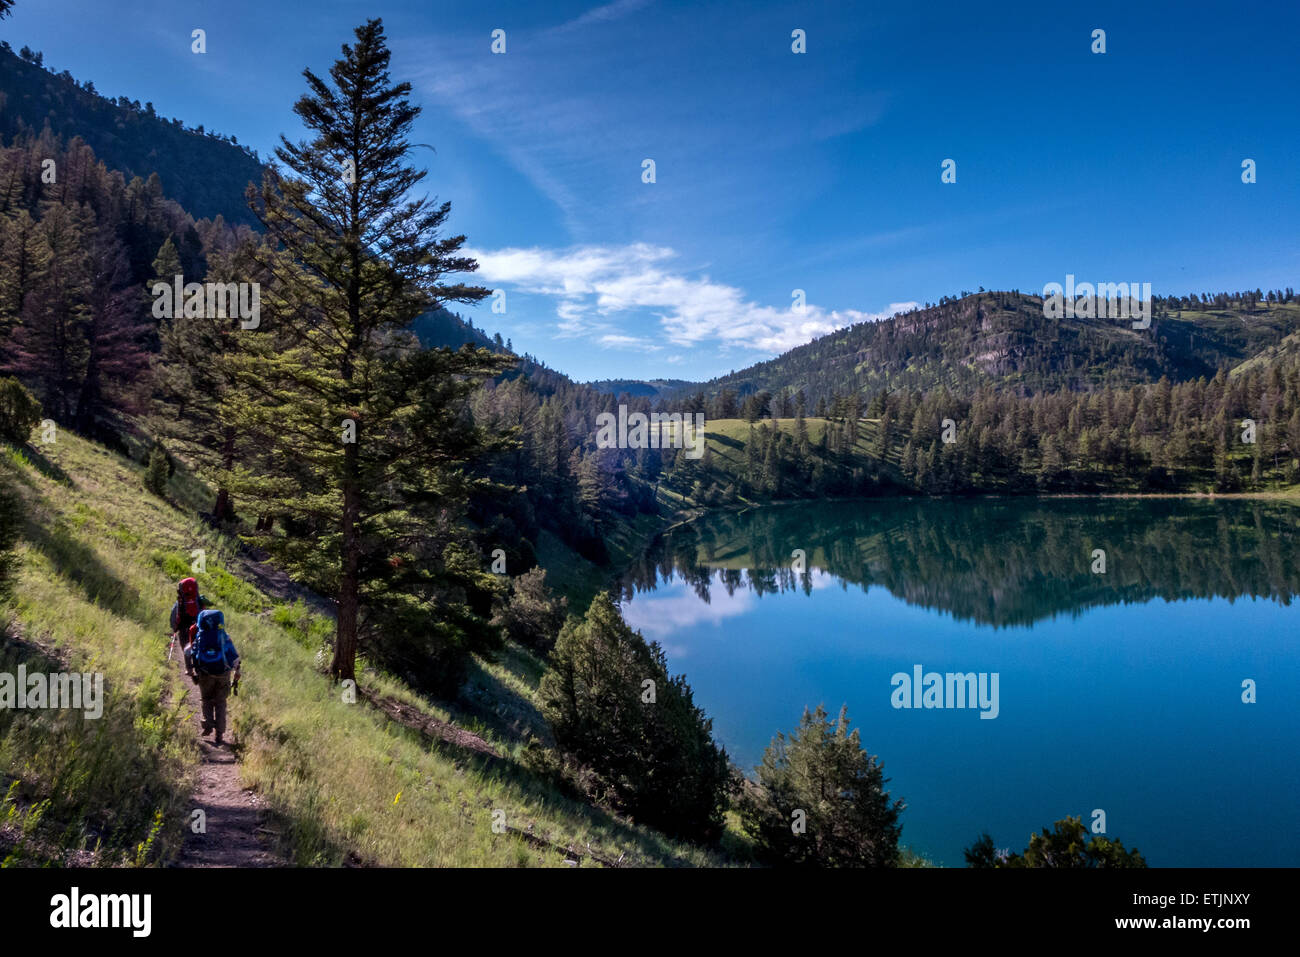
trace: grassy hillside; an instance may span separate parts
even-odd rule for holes
[[[709,419],[705,432],[707,453],[686,471],[684,481],[670,475],[657,487],[661,503],[672,510],[705,506],[763,504],[768,496],[746,494],[746,480],[753,480],[753,470],[747,467],[747,451],[752,425],[741,419]],[[875,493],[917,492],[903,468],[906,433],[894,428],[887,448],[881,453],[881,419],[860,418],[855,443],[843,452],[825,456],[817,447],[830,423],[825,419],[810,417],[805,420],[810,444],[810,460],[876,477]],[[1151,490],[1134,471],[1122,465],[1094,466],[1099,484],[1110,493],[1134,493]],[[1233,446],[1227,457],[1228,464],[1243,476],[1250,473],[1253,446]],[[1180,490],[1186,493],[1215,493],[1214,469],[1205,469],[1201,474],[1189,477],[1189,484]],[[796,419],[765,419],[753,428],[764,426],[794,438],[797,433]],[[1262,496],[1300,497],[1300,486],[1275,483],[1255,493]],[[729,485],[738,491],[733,501],[708,500],[695,492],[699,489],[726,489]],[[790,483],[785,499],[820,497],[813,487]]]
[[[1229,374],[1234,378],[1244,375],[1252,370],[1259,370],[1266,369],[1270,364],[1283,359],[1300,355],[1300,329],[1274,344],[1264,348],[1254,355],[1235,366]]]
[[[258,577],[232,544],[173,504],[144,492],[138,465],[63,430],[55,445],[5,453],[1,466],[13,475],[27,515],[15,600],[1,614],[11,621],[3,666],[53,667],[44,654],[68,667],[105,673],[107,705],[99,722],[60,712],[0,711],[0,792],[7,791],[0,832],[0,855],[17,861],[162,864],[174,859],[190,809],[189,796],[197,756],[192,723],[182,711],[178,670],[165,664],[165,624],[177,579],[187,573],[193,548],[207,550],[201,586],[227,613],[229,631],[245,659],[244,685],[230,710],[243,782],[263,797],[274,815],[281,856],[300,865],[333,865],[349,862],[397,866],[562,866],[566,859],[709,865],[718,859],[572,799],[525,765],[524,735],[541,726],[533,697],[542,663],[515,646],[497,662],[479,662],[467,690],[482,718],[462,705],[438,707],[369,669],[359,674],[358,686],[437,723],[456,719],[500,756],[431,739],[365,703],[347,704],[321,672],[320,648],[331,627],[301,606],[273,600],[250,580]],[[506,826],[517,833],[492,833],[493,810],[504,810]],[[186,477],[177,473],[168,492],[173,497],[187,496]]]
[[[746,474],[746,450],[752,425],[743,419],[717,419],[708,421],[705,432],[707,452],[698,468],[704,477],[704,484],[717,483],[721,488],[733,484],[740,486],[742,477]],[[856,445],[841,460],[848,467],[880,472],[903,481],[897,472],[901,461],[901,442],[896,442],[883,458],[876,454],[878,420],[862,419]],[[827,420],[815,417],[805,419],[810,443],[816,447],[828,425]],[[766,419],[762,424],[793,437],[796,433],[796,421],[792,419]],[[669,503],[678,507],[689,507],[697,504],[689,497],[661,487],[661,492]],[[751,502],[742,494],[739,499],[746,504]],[[754,505],[762,499],[754,499]]]

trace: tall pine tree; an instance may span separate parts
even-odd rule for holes
[[[359,27],[325,80],[304,69],[309,91],[294,106],[312,140],[282,143],[276,154],[287,173],[270,172],[249,198],[275,250],[265,246],[260,265],[272,276],[261,307],[274,333],[251,331],[249,354],[240,356],[240,380],[250,396],[226,409],[234,421],[271,442],[262,466],[237,468],[233,487],[259,501],[265,511],[285,517],[289,535],[262,538],[289,565],[337,594],[337,637],[331,673],[337,680],[353,678],[361,631],[390,647],[403,642],[402,664],[414,665],[422,642],[437,642],[430,655],[484,636],[478,629],[492,581],[459,530],[459,517],[476,484],[469,465],[492,443],[461,411],[474,384],[514,363],[481,349],[421,350],[407,328],[420,313],[450,302],[474,303],[490,291],[446,278],[477,269],[477,262],[460,254],[464,236],[440,236],[451,206],[411,196],[426,173],[408,165],[408,134],[420,110],[408,102],[409,83],[392,84],[382,22],[376,18]]]

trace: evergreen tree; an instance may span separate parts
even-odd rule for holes
[[[0,337],[19,322],[23,314],[24,302],[33,285],[34,276],[42,255],[38,225],[27,209],[20,209],[5,219],[0,230]],[[15,176],[10,182],[19,182]]]
[[[543,712],[563,750],[592,771],[596,788],[640,819],[687,838],[709,838],[719,833],[732,782],[725,751],[712,741],[712,723],[694,703],[691,689],[682,676],[670,677],[662,649],[628,627],[608,593],[598,594],[583,619],[571,618],[560,633],[552,655],[552,668],[543,676],[539,689]]]
[[[271,276],[272,293],[262,301],[277,334],[253,336],[250,354],[238,358],[239,380],[251,399],[225,407],[234,421],[271,441],[272,471],[238,466],[233,486],[310,533],[297,539],[265,536],[260,539],[294,568],[331,588],[337,596],[337,637],[330,673],[337,679],[352,679],[362,628],[379,640],[375,650],[409,668],[435,657],[450,665],[457,652],[492,639],[484,619],[495,590],[461,528],[460,517],[477,482],[467,465],[491,447],[488,438],[463,413],[474,384],[513,364],[482,349],[420,350],[407,328],[419,314],[449,302],[479,302],[490,290],[445,279],[478,267],[460,252],[464,236],[441,237],[451,206],[409,196],[427,173],[407,164],[409,131],[420,110],[408,102],[410,83],[391,83],[382,22],[376,18],[359,27],[325,80],[304,69],[309,91],[294,106],[313,139],[294,143],[284,138],[276,153],[288,175],[269,170],[259,191],[249,188],[251,204],[276,248],[259,247],[259,263]]]
[[[159,445],[151,451],[144,479],[145,488],[156,495],[162,497],[166,495],[167,485],[169,474],[169,466],[167,453]]]
[[[805,710],[799,727],[788,739],[780,732],[766,751],[757,772],[759,788],[748,788],[741,801],[741,816],[745,829],[754,837],[760,857],[769,863],[794,866],[842,867],[847,866],[892,866],[897,863],[900,826],[897,819],[906,805],[890,798],[880,762],[861,747],[858,729],[850,732],[846,706],[835,720],[830,719],[823,705],[814,712]]]
[[[1023,855],[1012,853],[1001,857],[994,851],[992,840],[986,833],[963,853],[969,867],[1036,868],[1144,868],[1148,865],[1137,849],[1126,850],[1122,843],[1100,835],[1089,836],[1079,817],[1074,816],[1055,822],[1051,831],[1045,828],[1032,836]]]
[[[129,267],[124,249],[117,242],[111,227],[103,226],[92,234],[87,252],[86,320],[84,326],[86,361],[81,376],[74,417],[76,427],[84,433],[92,432],[102,416],[115,409],[134,409],[140,407],[139,384],[150,364],[145,341],[153,328],[141,317],[141,297],[137,288],[131,285]]]
[[[37,259],[34,263],[32,289],[24,300],[22,323],[13,336],[14,347],[7,368],[34,384],[46,413],[60,423],[71,425],[73,406],[87,361],[86,337],[88,273],[84,223],[89,210],[75,211],[62,205],[52,205],[40,224]]]
[[[235,359],[254,333],[241,329],[237,316],[221,314],[226,309],[190,311],[173,306],[173,317],[161,319],[158,331],[161,347],[155,372],[156,392],[152,429],[205,470],[218,489],[211,515],[219,522],[235,518],[229,483],[240,442],[239,418],[226,414],[226,409],[244,400],[235,398],[237,365]],[[270,275],[257,268],[256,241],[249,237],[229,251],[214,252],[209,258],[208,281],[218,283],[267,281]],[[182,270],[178,252],[169,235],[160,248],[153,264],[154,280],[171,285]],[[252,448],[266,448],[267,442],[245,442],[245,452],[252,455]]]

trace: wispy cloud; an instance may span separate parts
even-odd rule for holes
[[[915,302],[895,302],[880,310],[830,309],[808,302],[801,311],[787,305],[776,306],[757,303],[739,289],[676,265],[677,254],[670,248],[645,244],[620,246],[584,246],[556,250],[539,248],[468,251],[479,261],[479,278],[491,284],[527,294],[555,298],[556,336],[588,338],[606,347],[645,348],[659,344],[644,334],[647,322],[658,325],[663,340],[680,347],[710,346],[714,348],[776,354],[853,323],[881,319],[916,306]]]
[[[595,7],[583,13],[577,17],[553,29],[552,33],[557,33],[580,29],[589,25],[612,22],[623,18],[649,5],[651,0],[614,0],[616,1]]]
[[[845,67],[821,63],[822,72],[800,69],[799,59],[787,53],[770,67],[781,73],[761,94],[755,90],[752,52],[768,46],[718,42],[736,26],[718,10],[692,12],[689,29],[683,28],[680,11],[662,11],[646,0],[614,0],[555,26],[527,29],[507,24],[507,53],[492,56],[487,38],[434,35],[404,40],[419,67],[411,79],[502,156],[559,210],[573,241],[606,241],[611,223],[633,219],[631,231],[645,236],[647,222],[661,227],[661,234],[673,235],[686,219],[726,222],[752,211],[752,195],[765,192],[770,213],[799,207],[822,188],[825,171],[810,161],[803,147],[876,124],[883,116],[889,95],[862,87]],[[799,171],[773,195],[767,164]],[[660,185],[651,189],[641,182],[641,161],[648,157],[656,160]],[[833,99],[818,94],[828,83],[846,91]],[[701,111],[700,102],[724,103],[726,109]],[[784,33],[747,24],[770,38]],[[730,189],[718,190],[717,181],[725,175]],[[665,53],[673,52],[672,69],[665,69]]]
[[[658,351],[664,348],[643,337],[618,334],[605,334],[600,337],[599,341],[602,345],[610,347],[633,348],[639,350]]]

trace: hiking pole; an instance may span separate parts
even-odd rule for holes
[[[177,643],[177,633],[173,632],[170,639],[167,657],[167,662],[170,663]]]

